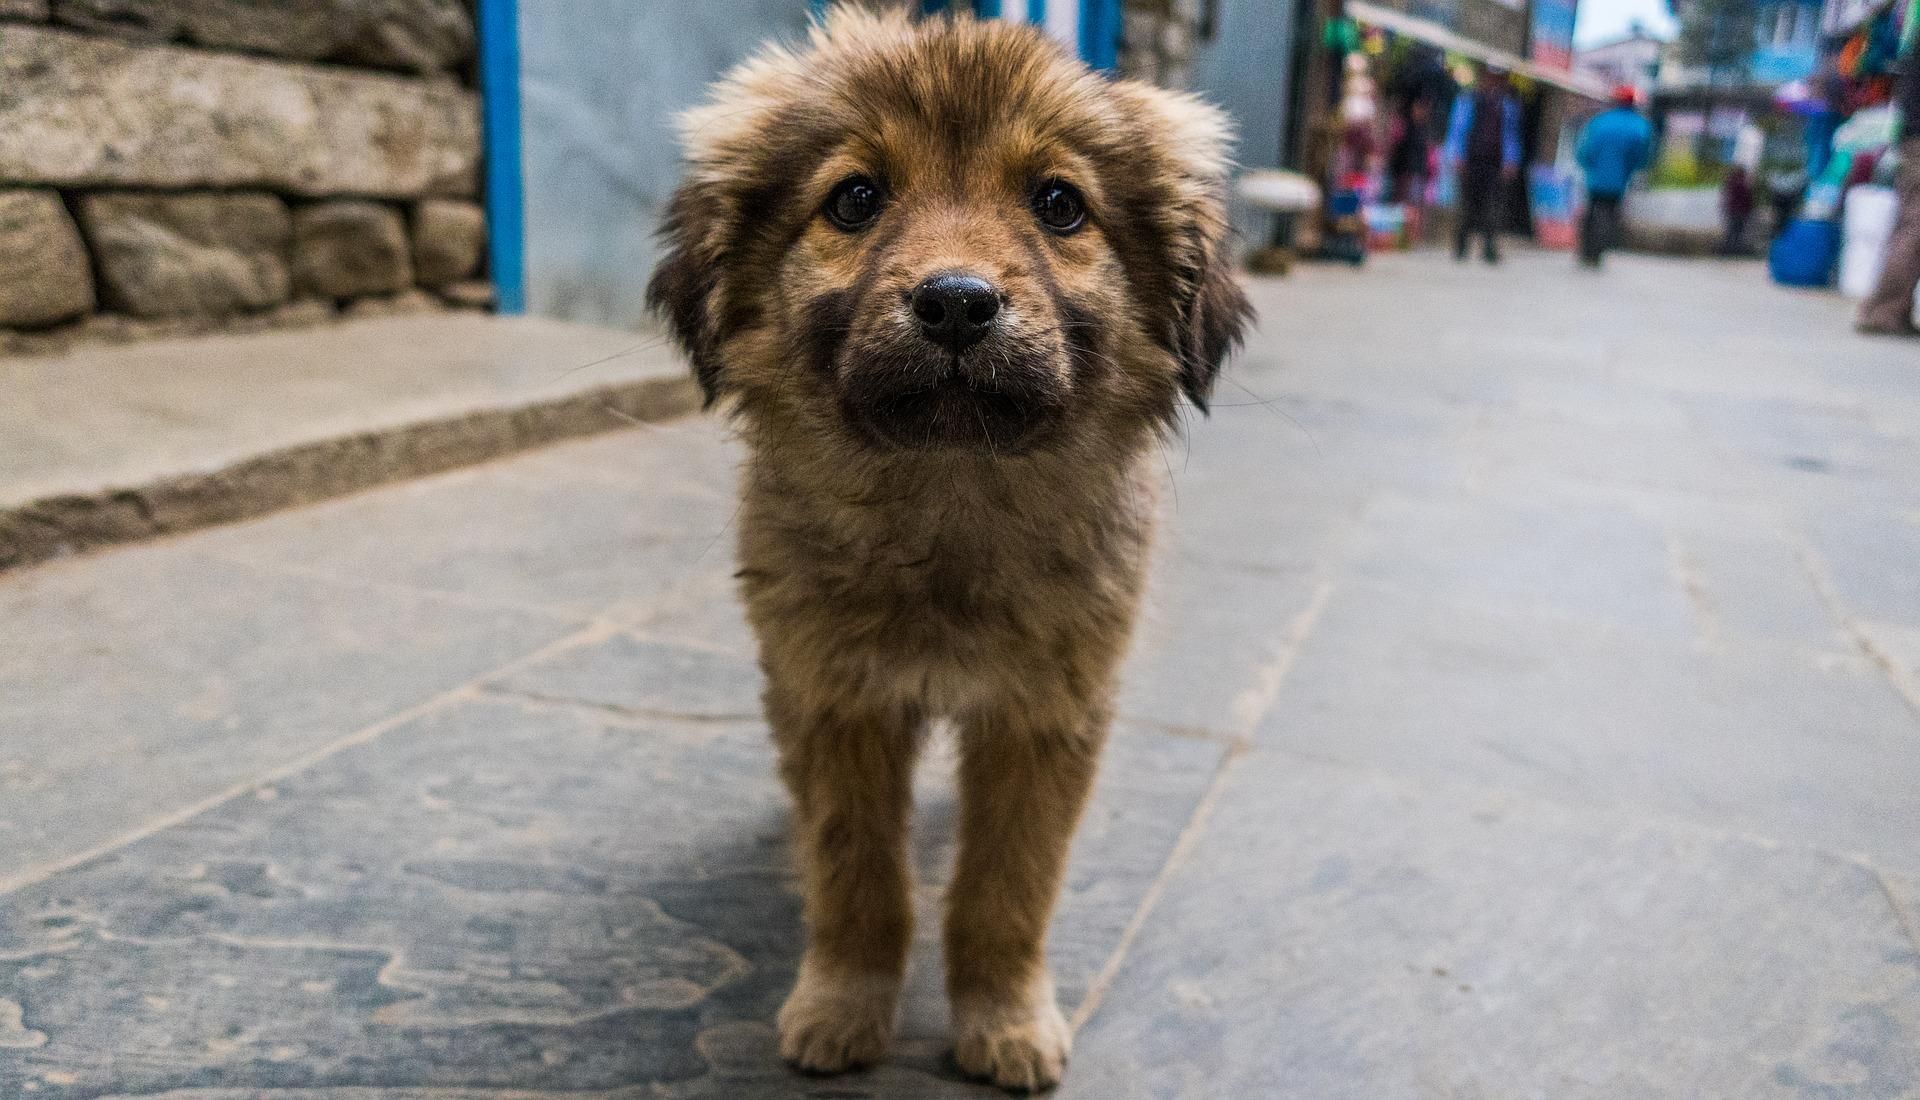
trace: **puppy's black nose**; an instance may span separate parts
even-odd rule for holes
[[[926,338],[949,349],[957,354],[974,345],[990,331],[1000,308],[999,296],[993,285],[983,279],[967,274],[949,272],[934,275],[917,286],[911,296],[912,309]]]

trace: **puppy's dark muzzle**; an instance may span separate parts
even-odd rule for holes
[[[1044,430],[1057,420],[1061,408],[1057,395],[1014,372],[994,371],[987,377],[983,368],[951,359],[907,372],[864,372],[849,381],[842,398],[847,416],[873,443],[903,449],[967,448],[1011,455],[1032,447],[1044,434]]]

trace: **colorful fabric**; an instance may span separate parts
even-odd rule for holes
[[[1477,110],[1477,93],[1471,88],[1457,94],[1453,104],[1443,151],[1447,163],[1456,167],[1469,161],[1471,135]],[[1500,161],[1504,168],[1517,169],[1521,163],[1522,151],[1520,136],[1520,110],[1517,101],[1510,95],[1502,95],[1503,107],[1500,136]]]

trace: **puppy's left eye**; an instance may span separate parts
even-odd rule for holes
[[[853,176],[839,183],[830,194],[825,206],[826,215],[834,225],[844,231],[852,231],[862,228],[878,216],[883,203],[882,193],[877,183],[866,176]]]
[[[1032,208],[1039,221],[1053,232],[1064,234],[1073,232],[1083,224],[1086,214],[1084,200],[1080,192],[1070,184],[1056,179],[1043,182],[1036,190],[1032,199]]]

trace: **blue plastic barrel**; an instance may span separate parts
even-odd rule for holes
[[[1769,271],[1774,281],[1782,285],[1806,287],[1823,287],[1830,284],[1839,253],[1841,236],[1839,226],[1834,222],[1794,219],[1773,243],[1769,256]]]

